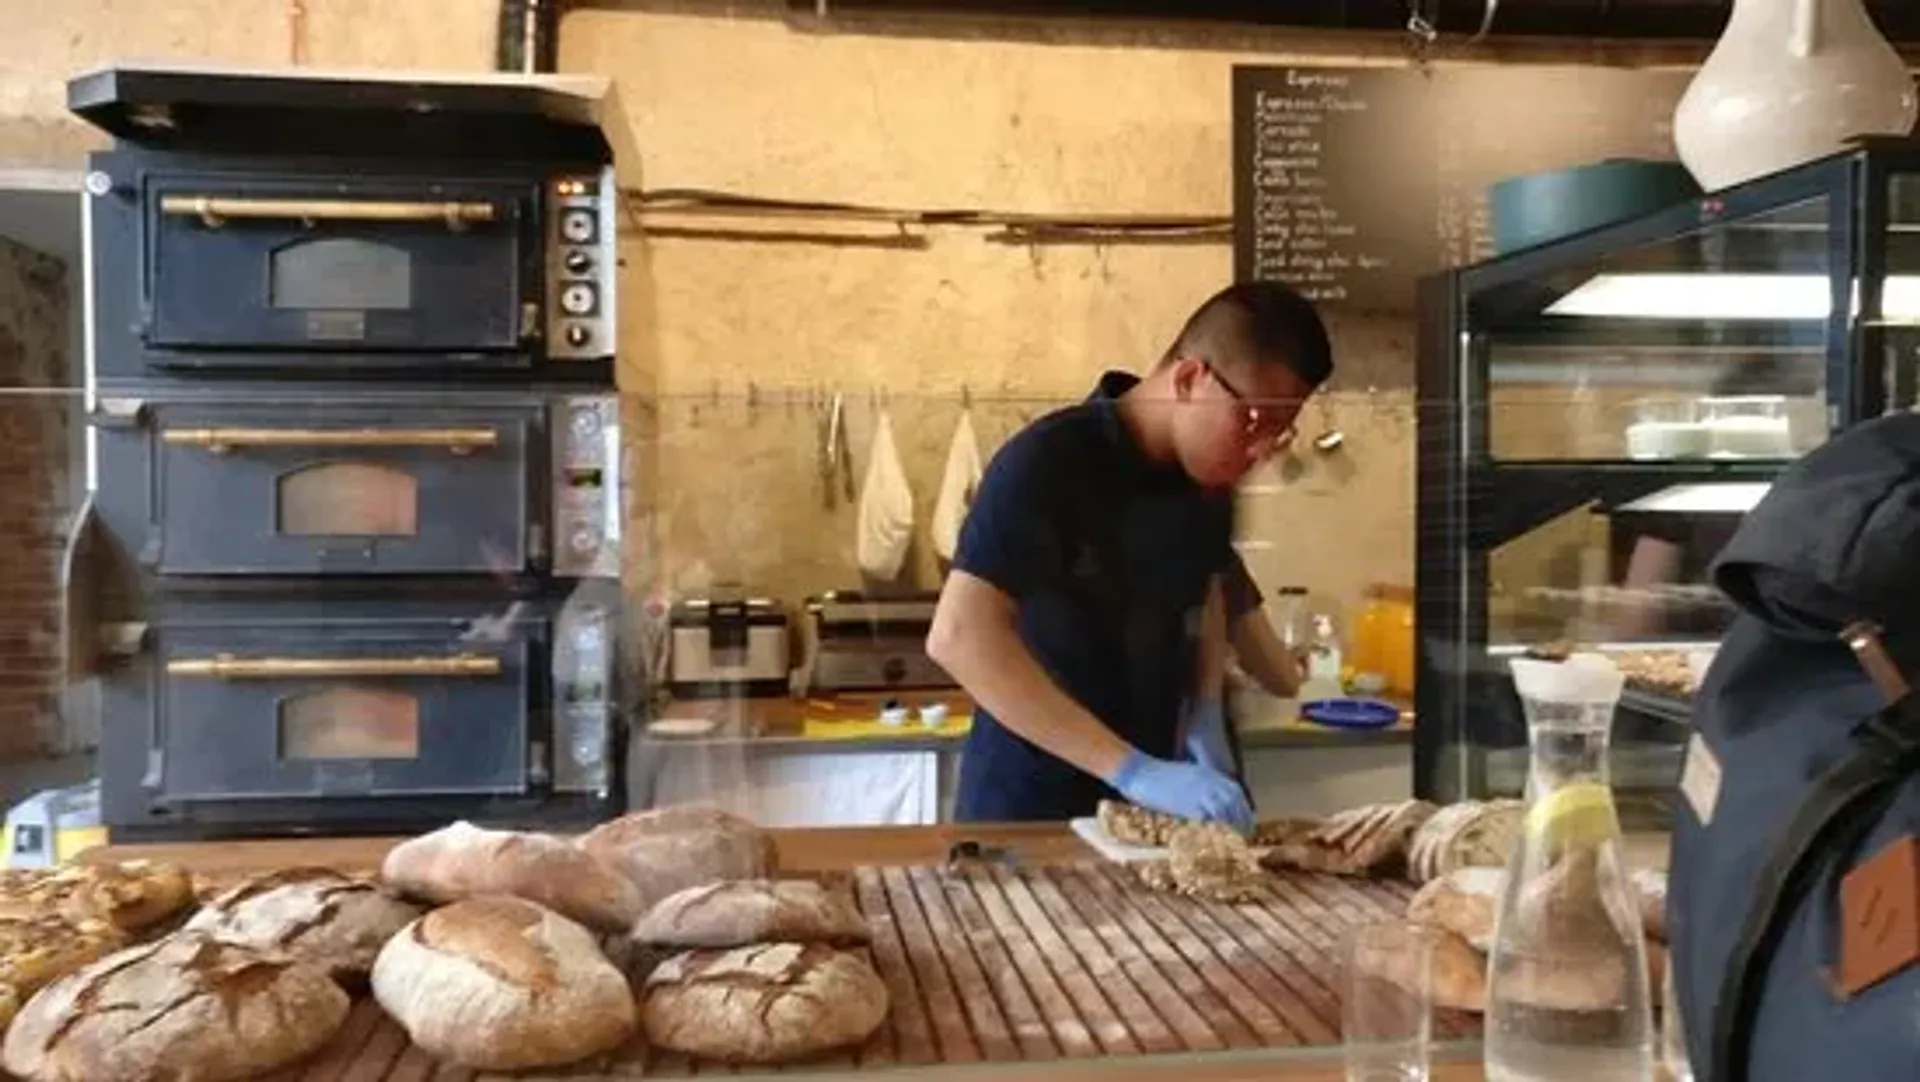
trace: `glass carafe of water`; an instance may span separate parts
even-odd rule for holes
[[[1559,662],[1518,658],[1510,663],[1528,724],[1531,755],[1526,826],[1511,855],[1489,955],[1484,1069],[1490,1082],[1647,1082],[1653,1078],[1654,1044],[1642,923],[1624,859],[1621,832],[1608,776],[1608,740],[1624,677],[1605,655],[1581,653]]]

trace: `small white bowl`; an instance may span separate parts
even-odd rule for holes
[[[949,708],[943,701],[924,705],[919,710],[920,723],[925,727],[932,729],[940,728],[948,718]]]
[[[894,727],[903,726],[908,717],[909,711],[905,706],[894,706],[881,709],[879,717],[881,724]]]

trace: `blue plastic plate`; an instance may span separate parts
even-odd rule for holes
[[[1392,704],[1372,699],[1343,698],[1308,701],[1300,707],[1301,716],[1313,722],[1330,727],[1344,729],[1377,729],[1391,727],[1399,721],[1400,709]]]

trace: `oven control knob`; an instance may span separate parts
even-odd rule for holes
[[[586,346],[591,338],[591,332],[586,326],[579,324],[570,324],[564,332],[566,343],[570,346],[578,348]]]
[[[562,292],[560,302],[563,311],[570,315],[581,316],[592,313],[597,300],[596,291],[592,285],[585,283],[574,283],[567,286]]]
[[[597,222],[595,214],[591,210],[579,209],[571,209],[564,212],[560,221],[561,236],[570,243],[582,244],[591,242],[595,238],[597,231]]]
[[[593,265],[592,257],[588,252],[581,250],[568,251],[564,258],[565,269],[570,273],[577,275],[583,275],[590,271]]]
[[[592,553],[598,546],[598,536],[593,530],[585,528],[575,530],[570,539],[571,547],[575,553],[583,555]]]
[[[599,411],[591,406],[576,406],[572,413],[572,428],[575,436],[584,439],[593,438],[601,432],[601,417]],[[584,327],[570,328],[569,335],[571,341],[571,331],[576,329],[584,331]]]

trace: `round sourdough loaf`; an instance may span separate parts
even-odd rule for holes
[[[1415,893],[1408,906],[1407,917],[1413,921],[1437,925],[1462,937],[1476,950],[1485,952],[1491,949],[1497,907],[1506,882],[1507,873],[1503,868],[1463,866],[1425,884]]]
[[[508,895],[536,902],[563,915],[597,929],[627,931],[642,911],[639,894],[630,881],[569,840],[545,834],[490,830],[462,821],[397,845],[389,852],[382,866],[382,879],[405,895],[440,904],[480,895]]]
[[[776,871],[776,852],[769,836],[749,821],[716,809],[704,807],[677,807],[631,813],[601,824],[580,838],[577,845],[629,879],[639,892],[642,911],[685,889],[719,881],[765,878]]]
[[[818,944],[773,943],[725,951],[695,951],[670,957],[653,971],[645,983],[642,1017],[649,1040],[656,1046],[722,1062],[776,1063],[800,1060],[864,1042],[882,1025],[890,1008],[887,988],[864,957]]]
[[[384,944],[421,913],[419,909],[398,899],[376,884],[350,878],[326,868],[294,868],[264,873],[218,895],[188,921],[186,928],[239,944],[280,951],[321,968],[338,980],[355,982],[365,977]]]
[[[425,1052],[476,1070],[503,1071],[559,1066],[620,1047],[636,1029],[633,994],[625,976],[606,959],[589,930],[559,914],[523,899],[498,896],[468,899],[430,912],[393,937],[380,953],[372,971],[371,987],[378,1002]]]
[[[155,942],[121,950],[53,982],[27,1002],[7,1032],[1,1057],[8,1072],[31,1082],[148,1082],[159,1078],[215,1082],[259,1078],[323,1047],[349,1013],[349,998],[323,971],[289,957],[182,931]]]
[[[727,948],[772,941],[858,946],[868,943],[871,937],[865,919],[849,899],[813,880],[745,880],[711,883],[677,892],[652,908],[635,926],[633,940],[652,946],[687,948]]]

